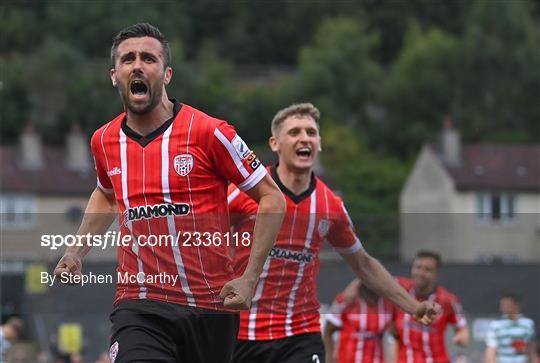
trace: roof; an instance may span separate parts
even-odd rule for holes
[[[1,180],[0,189],[2,192],[33,193],[43,195],[87,195],[96,187],[96,176],[95,171],[92,166],[85,172],[71,170],[66,167],[65,149],[55,148],[47,146],[43,147],[43,166],[37,170],[32,170],[21,167],[20,162],[20,154],[17,147],[2,146],[0,149],[0,170]],[[92,161],[89,165],[93,165]]]
[[[458,189],[480,189],[503,190],[512,190],[530,192],[540,192],[540,146],[517,145],[513,146],[491,145],[464,145],[461,149],[461,163],[457,165],[452,165],[441,160],[445,168],[455,182]]]

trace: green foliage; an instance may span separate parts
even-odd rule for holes
[[[342,192],[363,240],[377,251],[391,251],[397,232],[396,212],[400,190],[409,166],[423,143],[436,136],[444,116],[452,116],[467,142],[540,143],[540,34],[537,24],[540,18],[540,7],[533,0],[499,1],[476,0],[472,1],[421,0],[303,1],[149,1],[140,0],[111,2],[99,1],[9,1],[0,8],[0,128],[2,144],[13,143],[26,122],[32,121],[45,130],[46,141],[61,144],[72,123],[79,123],[88,134],[121,111],[121,104],[108,76],[111,39],[121,28],[145,20],[158,26],[171,42],[174,76],[168,91],[169,95],[232,123],[249,144],[264,145],[269,135],[269,123],[277,110],[296,102],[313,102],[322,112],[324,152],[322,156],[328,177]],[[290,73],[247,80],[242,70],[246,66],[266,65],[273,69],[294,69]]]
[[[376,33],[367,30],[366,23],[359,19],[337,18],[325,21],[318,30],[312,43],[308,46],[301,49],[298,69],[297,92],[318,105],[325,117],[332,118],[342,123],[357,125],[363,122],[362,126],[366,126],[366,107],[370,101],[375,99],[382,74],[380,67],[372,57],[373,49],[378,45],[378,37]]]
[[[529,142],[540,142],[540,103],[537,98],[540,93],[540,41],[538,29],[535,25],[527,1],[504,1],[491,2],[479,0],[471,10],[464,38],[463,67],[459,116],[464,122],[463,128],[467,138],[473,140],[486,140],[504,133],[525,133]]]
[[[404,182],[409,168],[406,164],[393,158],[372,152],[367,146],[366,138],[362,134],[351,132],[350,128],[330,123],[325,125],[321,132],[323,144],[322,160],[327,167],[325,171],[327,176],[333,180],[339,180],[339,189],[342,194],[352,220],[357,228],[362,239],[370,251],[381,253],[391,253],[398,237],[397,222],[397,214],[400,189]]]
[[[0,84],[0,140],[2,144],[13,144],[27,121],[30,110],[30,101],[28,97],[27,84],[24,80],[19,77],[23,68],[20,61],[17,57],[8,61],[4,59],[0,60],[1,79]]]
[[[385,83],[385,102],[388,108],[390,121],[385,140],[386,148],[393,152],[408,156],[413,155],[419,150],[420,146],[440,129],[442,117],[453,113],[455,107],[461,64],[461,51],[460,42],[454,37],[436,28],[423,31],[417,23],[412,23],[406,35],[404,46],[391,68]],[[393,132],[399,128],[400,132]]]

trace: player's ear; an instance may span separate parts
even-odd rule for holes
[[[276,137],[272,135],[269,139],[269,141],[268,142],[270,147],[273,152],[277,152],[279,148],[278,145],[278,141]]]
[[[116,69],[112,68],[110,70],[110,76],[113,87],[116,87],[117,85],[115,70]]]
[[[322,151],[322,147],[321,138],[319,134],[318,139],[318,151],[320,152]]]
[[[172,78],[173,71],[171,67],[167,67],[165,68],[164,77],[164,85],[168,85],[170,82]]]

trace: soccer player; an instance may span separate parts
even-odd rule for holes
[[[412,296],[421,301],[430,301],[438,303],[441,307],[442,311],[431,327],[425,326],[417,323],[409,313],[401,311],[396,311],[393,324],[394,333],[398,342],[397,361],[405,363],[442,363],[450,361],[445,344],[445,332],[449,324],[455,327],[453,343],[459,346],[466,346],[469,341],[469,333],[466,321],[458,298],[443,287],[437,284],[437,278],[442,259],[437,253],[429,251],[419,251],[413,262],[411,272],[411,279],[400,277],[396,279]]]
[[[535,331],[534,322],[521,314],[520,302],[518,296],[507,294],[500,299],[500,311],[502,315],[500,318],[491,322],[486,339],[485,363],[538,363],[538,358],[536,352]]]
[[[24,324],[20,318],[12,317],[7,320],[4,325],[0,325],[0,363],[5,362],[7,358],[6,355],[8,350],[11,346],[21,335],[23,330]]]
[[[112,329],[110,356],[112,362],[230,362],[238,324],[238,314],[226,313],[235,310],[249,308],[254,289],[266,258],[276,237],[285,208],[283,196],[253,153],[230,125],[167,96],[166,87],[172,79],[169,45],[156,27],[140,22],[121,31],[114,38],[111,53],[112,67],[110,74],[112,85],[118,89],[125,111],[95,132],[91,141],[97,174],[97,186],[90,198],[78,234],[103,234],[111,226],[115,212],[119,212],[122,235],[133,237],[130,243],[122,243],[118,250],[118,280],[114,304],[115,308],[111,315]],[[228,253],[230,241],[226,194],[228,179],[259,203],[259,207],[251,252],[245,273],[233,280],[232,259]],[[54,272],[56,275],[81,273],[82,258],[89,251],[90,245],[67,247]],[[159,244],[147,243],[153,235],[178,237]]]
[[[292,105],[278,112],[272,121],[269,143],[271,150],[278,154],[279,164],[268,169],[272,177],[286,197],[287,210],[277,241],[266,262],[249,312],[241,313],[239,339],[234,355],[234,362],[322,362],[326,358],[320,331],[316,282],[319,266],[318,254],[323,242],[329,241],[366,285],[425,323],[431,322],[437,312],[437,306],[429,301],[419,303],[400,287],[379,262],[368,255],[357,238],[343,203],[313,172],[313,167],[321,147],[318,122],[320,115],[318,109],[310,103]],[[253,215],[259,206],[237,187],[230,186],[228,197],[232,223],[236,231],[253,231]],[[241,272],[247,264],[249,249],[238,247],[234,255],[236,269]]]
[[[340,362],[349,363],[381,363],[385,362],[383,346],[383,333],[390,323],[393,313],[394,306],[361,283],[357,287],[356,295],[349,303],[343,292],[337,295],[330,309],[329,313],[325,315],[326,323],[324,328],[323,337],[326,353],[326,363]],[[333,333],[340,330],[339,343],[337,349],[334,344]]]

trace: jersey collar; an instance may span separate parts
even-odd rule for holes
[[[156,129],[149,134],[145,136],[141,135],[132,129],[127,125],[127,114],[124,118],[121,124],[122,131],[124,132],[126,136],[138,143],[143,147],[144,147],[165,132],[172,123],[180,111],[182,107],[182,103],[174,99],[170,99],[171,102],[173,102],[173,116]]]
[[[296,204],[298,204],[305,199],[310,196],[313,191],[315,190],[317,181],[314,173],[312,171],[311,177],[310,184],[307,190],[297,195],[287,188],[281,181],[277,173],[277,166],[280,164],[276,164],[270,168],[272,178],[276,183],[282,192],[286,195]]]

